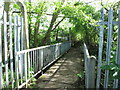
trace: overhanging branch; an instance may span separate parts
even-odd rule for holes
[[[52,30],[53,32],[59,24],[66,18],[64,16],[55,26]]]

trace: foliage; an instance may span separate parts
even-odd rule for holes
[[[86,41],[97,42],[97,33],[98,33],[95,27],[96,27],[96,21],[97,21],[99,17],[99,13],[97,12],[95,12],[95,8],[92,7],[92,6],[84,4],[85,3],[80,3],[76,6],[74,6],[67,4],[69,5],[67,5],[62,8],[62,12],[65,16],[69,18],[69,22],[73,24],[72,28],[71,26],[72,31],[71,31],[73,35],[74,38],[75,36],[77,40],[80,40],[81,39]]]
[[[84,72],[79,72],[81,73],[77,74],[78,77],[82,79],[84,76]]]
[[[40,26],[44,26],[44,24],[43,23],[47,20],[44,18],[47,18],[42,16],[46,14],[44,14],[47,10],[46,2],[42,1],[40,1],[36,3],[29,3],[29,2],[26,4],[27,8],[28,13],[29,11],[28,17],[29,35],[30,43],[30,47],[36,47],[41,43],[37,41],[39,40],[37,39],[41,39],[42,35],[41,37],[41,33],[38,32],[40,32]],[[42,31],[44,32],[44,30],[41,30]]]

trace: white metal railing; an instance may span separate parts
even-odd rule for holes
[[[31,80],[30,79],[35,76],[39,73],[43,71],[42,70],[48,66],[52,63],[67,51],[70,49],[71,45],[71,43],[70,42],[67,42],[63,43],[59,43],[52,45],[44,46],[36,48],[30,49],[25,50],[17,52],[16,54],[15,63],[15,69],[16,79],[15,81],[17,88],[20,88],[24,86],[25,84],[27,87],[27,83]]]
[[[112,47],[113,37],[112,33],[114,28],[112,27],[117,26],[118,28],[118,32],[117,30],[118,37],[116,38],[117,40],[117,47],[115,55],[116,53],[116,61],[115,59],[117,66],[118,64],[119,69],[120,67],[120,9],[119,7],[118,14],[118,20],[116,23],[113,19],[113,12],[114,12],[112,8],[111,7],[108,13],[108,21],[105,21],[104,18],[104,9],[101,9],[101,16],[99,24],[100,26],[100,30],[99,37],[100,35],[99,40],[99,46],[98,59],[97,74],[96,84],[96,88],[100,88],[101,78],[101,68],[102,64],[103,60],[102,62],[103,57],[102,54],[103,56],[103,51],[104,35],[104,26],[106,25],[108,29],[107,32],[107,36],[106,51],[106,65],[110,65],[111,63],[111,57],[112,53],[111,55]],[[109,75],[110,77],[110,70],[105,70],[104,77],[104,88],[109,88],[110,84]],[[119,79],[115,79],[113,85],[112,83],[113,88],[117,88],[119,87],[118,83],[119,85],[120,81]],[[117,76],[119,75],[118,73]]]
[[[14,86],[15,80],[14,82],[15,75],[14,70],[15,72],[15,68],[14,65],[15,67],[14,61],[15,53],[18,51],[23,50],[23,18],[18,16],[19,15],[15,15],[13,18],[12,13],[10,13],[9,17],[7,15],[6,11],[4,11],[3,18],[0,22],[0,89],[4,87],[11,88],[9,87],[14,88],[15,84]],[[10,21],[7,21],[7,17],[10,19],[8,20]],[[2,27],[3,25],[3,29]]]
[[[90,56],[86,45],[84,42],[84,60],[85,74],[85,88],[95,88],[95,75],[96,77],[95,72],[95,63],[96,65],[95,61],[96,63],[96,58],[94,56]]]
[[[3,18],[0,22],[0,89],[5,88],[14,88],[18,87],[19,88],[26,84],[30,79],[38,73],[42,71],[42,69],[43,69],[61,55],[65,52],[70,48],[70,44],[69,42],[56,44],[54,45],[44,46],[36,48],[25,50],[23,50],[24,46],[23,33],[23,17],[21,17],[15,14],[13,18],[13,16],[11,12],[9,16],[9,21],[7,21],[7,19],[8,17],[6,12],[4,10]],[[3,25],[3,29],[2,27]]]

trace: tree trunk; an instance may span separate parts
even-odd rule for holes
[[[42,45],[45,45],[50,44],[51,40],[50,39],[50,35],[53,30],[64,20],[64,18],[59,22],[57,22],[59,23],[55,25],[55,28],[53,28],[54,25],[57,19],[60,12],[61,11],[57,8],[54,9],[57,11],[54,12],[52,17],[50,25],[47,32],[45,36],[42,40]],[[65,1],[66,0],[61,0],[61,7]]]
[[[50,35],[54,24],[58,16],[58,12],[54,12],[52,18],[50,25],[47,32],[45,36],[42,40],[42,45],[45,45],[50,44],[51,40],[50,42]]]
[[[58,30],[56,30],[56,41],[58,41]]]
[[[32,25],[31,13],[29,13],[28,17],[29,19],[28,24],[29,36],[29,45],[30,47],[31,38],[32,34],[31,36],[32,32],[32,28],[30,27],[32,27],[31,23]],[[32,8],[31,0],[29,0],[29,2],[30,8],[31,6]],[[29,7],[29,12],[31,12],[31,8],[30,9]]]
[[[38,47],[38,36],[37,38],[40,25],[40,22],[38,21],[39,22],[36,21],[35,27],[36,26],[34,30],[34,47]],[[38,15],[38,17],[39,17],[39,16]]]

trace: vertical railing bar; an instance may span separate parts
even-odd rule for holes
[[[44,63],[43,65],[44,61],[43,63],[44,57],[43,56],[44,52],[43,54],[44,50],[45,49],[41,49],[41,68],[42,70]]]
[[[9,23],[10,35],[10,63],[11,75],[12,84],[12,88],[14,88],[14,76],[13,73],[14,75],[13,68],[13,53],[12,42],[13,44],[12,37],[12,17],[10,13],[9,19]]]
[[[17,42],[18,38],[17,40],[17,22],[18,18],[17,14],[14,18],[14,43],[15,47],[14,45],[15,49],[14,47],[15,53],[15,69],[16,77],[15,75],[16,79],[16,86],[19,87],[19,80],[18,67],[19,63],[18,65],[18,55],[16,55],[16,54],[18,50],[17,44],[18,46]]]
[[[102,64],[102,57],[103,43],[104,29],[104,23],[103,25],[104,21],[104,9],[102,7],[101,11],[101,15],[100,22],[102,22],[102,24],[100,26],[100,32],[99,37],[100,35],[99,40],[99,46],[98,59],[98,66],[96,67],[98,67],[97,71],[97,75],[96,88],[99,88],[100,86],[101,72],[101,68],[100,68]]]
[[[15,51],[15,55],[17,51],[17,18],[19,17],[15,16],[14,19],[14,44],[15,50],[14,48]]]
[[[38,50],[36,50],[36,73],[37,71],[37,67],[38,65],[37,66],[38,62],[37,64],[38,60]]]
[[[39,49],[37,49],[38,54],[37,55],[38,59],[37,60],[37,73],[39,70]]]
[[[118,21],[119,19],[118,24],[118,37],[117,50],[116,58],[116,62],[118,65],[120,69],[120,7],[119,8],[118,13],[119,11]],[[112,88],[120,88],[117,86],[120,86],[120,85],[117,85],[120,83],[120,79],[118,80],[119,79],[115,79],[114,82],[114,87]],[[118,72],[118,76],[120,76],[120,70]]]
[[[110,8],[108,22],[108,34],[107,43],[106,56],[106,65],[109,65],[110,63],[111,50],[112,40],[112,26],[113,16],[113,12],[112,8]],[[108,88],[108,82],[109,74],[109,70],[105,70],[105,75],[104,84],[104,88]]]
[[[19,85],[19,78],[18,67],[18,63],[19,65],[18,60],[18,55],[15,55],[15,66],[16,78],[16,82],[15,82],[18,89]]]
[[[38,50],[36,50],[36,73],[38,70]]]
[[[18,27],[17,31],[18,29],[17,34],[17,38],[18,36],[17,40],[18,50],[16,51],[20,51],[20,39],[21,33],[20,35],[21,31],[21,27],[20,29],[21,25],[20,26],[21,22],[20,24],[21,19],[20,21],[21,18],[19,16],[17,19],[17,29]],[[21,81],[22,84],[22,66],[21,68],[22,63],[21,60],[20,55],[18,55],[19,59],[18,57],[19,63],[19,70]]]
[[[2,89],[3,85],[2,74],[3,76],[2,69],[2,24],[0,22],[0,89]]]
[[[7,17],[6,11],[4,11],[4,43],[5,57],[5,69],[6,83],[7,87],[9,85],[8,74],[8,59],[7,55],[8,53],[7,40],[7,23],[6,25],[7,21],[6,19]]]
[[[37,49],[36,51],[36,58],[35,62],[36,60],[35,66],[35,70],[37,73]]]
[[[23,32],[24,34],[23,29],[23,17],[20,18],[21,26],[21,50],[23,50]]]
[[[30,78],[30,52],[28,52],[28,78]]]
[[[31,59],[30,65],[31,63],[30,67],[31,77],[32,75],[32,59],[33,61],[32,57],[33,59],[32,54],[33,51],[31,51],[30,56],[30,61]]]
[[[21,80],[21,85],[23,82],[23,55],[22,54],[18,56],[20,56],[20,62],[21,60],[20,64],[21,62],[21,68],[20,66],[21,70],[21,74],[20,72]]]
[[[40,63],[41,59],[41,49],[39,49],[39,72],[41,68],[41,61]]]
[[[39,70],[39,49],[37,49],[37,73]]]
[[[20,24],[19,22],[20,26],[20,50],[23,50],[23,17],[20,17]],[[23,79],[24,72],[23,73],[24,69],[24,55],[21,55],[20,59],[21,57],[21,66],[22,64],[21,71],[21,75],[22,79]],[[24,81],[22,80],[21,81],[21,83]]]
[[[20,24],[19,17],[17,18],[17,22],[18,34],[17,32],[18,38],[17,42],[18,44],[18,51],[20,51],[20,35],[21,37],[20,33],[21,27],[20,29]]]
[[[34,70],[35,66],[35,49],[33,52],[33,71],[36,71]]]
[[[25,60],[24,58],[25,62],[25,81],[27,82],[27,53],[25,53]],[[27,84],[28,83],[26,83],[26,84]],[[27,85],[26,86],[27,88]]]
[[[34,60],[33,62],[34,66],[33,64],[34,68],[33,67],[34,70],[34,74],[35,72],[35,61],[36,57],[35,59],[36,53],[34,49],[34,58],[33,56]]]

